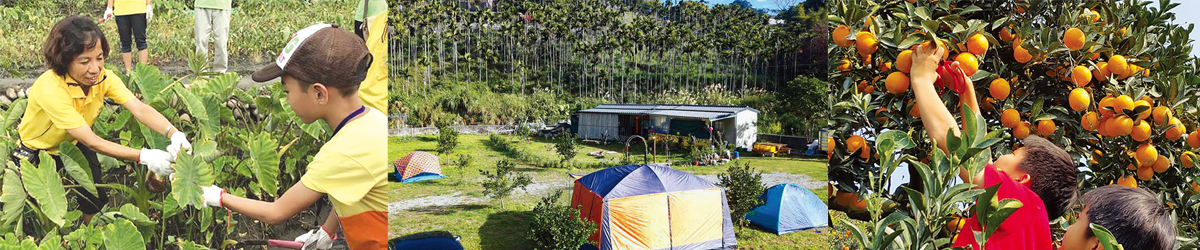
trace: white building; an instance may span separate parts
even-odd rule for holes
[[[746,106],[671,105],[639,104],[603,104],[594,108],[579,111],[575,125],[577,137],[582,139],[605,140],[622,140],[634,135],[646,136],[652,132],[670,134],[692,135],[699,139],[706,139],[710,137],[709,126],[726,141],[739,148],[750,149],[757,140],[757,117],[760,111]]]

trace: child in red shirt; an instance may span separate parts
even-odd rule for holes
[[[1111,185],[1093,189],[1082,196],[1078,205],[1083,210],[1075,212],[1077,219],[1065,232],[1060,250],[1088,250],[1101,248],[1098,239],[1089,228],[1089,224],[1096,224],[1104,227],[1112,233],[1117,242],[1125,249],[1166,250],[1175,249],[1176,237],[1174,221],[1168,210],[1163,207],[1162,203],[1155,194],[1147,190],[1116,185]]]
[[[1040,137],[1030,136],[1022,141],[1024,146],[998,158],[983,171],[973,176],[964,169],[960,169],[960,177],[964,180],[973,180],[977,189],[999,184],[998,199],[1013,198],[1022,202],[1023,206],[1011,215],[988,240],[984,249],[1018,250],[1023,249],[1051,249],[1048,219],[1061,217],[1076,189],[1077,171],[1066,151]],[[961,134],[953,116],[944,105],[935,88],[934,83],[938,77],[936,69],[946,52],[944,48],[927,44],[915,46],[911,72],[912,87],[923,124],[928,135],[942,151],[946,151],[946,133],[951,130],[956,135]],[[976,113],[980,113],[973,83],[954,62],[951,67],[966,83],[960,97],[961,102]],[[968,219],[953,246],[970,246],[975,249],[979,249],[974,239],[972,231],[981,230],[975,216]]]

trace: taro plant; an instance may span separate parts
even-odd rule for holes
[[[223,216],[219,210],[203,208],[200,186],[214,184],[226,187],[228,192],[260,199],[278,197],[284,183],[295,183],[303,173],[303,167],[327,137],[324,123],[303,124],[287,106],[283,92],[277,83],[243,89],[236,87],[239,78],[236,74],[213,75],[204,74],[175,78],[160,73],[156,67],[142,65],[121,79],[145,102],[158,110],[193,140],[193,153],[181,155],[173,165],[175,172],[168,191],[154,191],[149,172],[135,164],[100,155],[101,182],[93,182],[86,160],[75,145],[66,142],[59,146],[64,169],[56,172],[53,160],[43,157],[39,166],[9,161],[9,157],[0,157],[0,166],[4,166],[3,192],[0,198],[3,208],[0,218],[0,248],[11,246],[22,248],[35,244],[44,248],[64,247],[68,249],[160,249],[164,248],[201,249],[245,236],[248,231],[265,230],[260,226],[237,226],[241,224],[258,222]],[[97,135],[130,147],[164,148],[169,140],[137,122],[128,111],[110,105],[102,109],[92,127]],[[80,224],[81,213],[71,200],[83,192],[95,192],[105,188],[113,199],[87,224]],[[24,109],[26,100],[21,99],[2,113],[4,128],[11,128]],[[15,129],[0,130],[0,153],[8,154],[14,146]]]

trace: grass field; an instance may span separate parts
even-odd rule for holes
[[[389,196],[393,206],[400,204],[407,209],[390,209],[390,237],[397,237],[414,233],[432,231],[446,231],[462,237],[461,241],[467,249],[529,249],[533,246],[525,237],[529,212],[540,198],[556,191],[569,192],[572,179],[566,175],[570,173],[585,174],[599,169],[549,169],[532,166],[526,163],[518,163],[518,169],[532,175],[535,184],[506,200],[504,209],[498,201],[488,200],[482,196],[480,169],[492,169],[496,162],[513,154],[498,151],[488,143],[488,135],[460,135],[459,145],[453,154],[465,154],[473,160],[472,166],[466,169],[448,165],[451,157],[442,157],[443,172],[448,178],[409,184],[391,183]],[[754,227],[737,230],[739,247],[746,249],[829,249],[827,228],[805,231],[778,236]],[[826,180],[826,165],[823,159],[816,160],[785,157],[757,157],[743,155],[738,163],[748,163],[759,171],[787,176],[804,175],[821,182]],[[389,159],[397,159],[413,151],[434,151],[437,143],[435,135],[402,138],[389,137]],[[579,163],[611,162],[616,165],[621,154],[611,154],[601,160],[586,153],[601,150],[623,152],[624,145],[583,145],[574,160]],[[526,152],[540,158],[557,159],[550,142],[535,137],[529,142],[517,144]],[[705,176],[723,173],[728,165],[718,166],[686,166],[678,169]],[[828,193],[823,186],[812,190],[824,201]],[[665,157],[659,156],[658,161],[679,159],[679,156]],[[565,193],[560,202],[569,203],[569,193]]]

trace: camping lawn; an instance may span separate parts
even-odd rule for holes
[[[472,165],[465,170],[451,165],[452,156],[439,156],[446,178],[411,184],[390,183],[389,200],[389,237],[397,237],[414,233],[432,231],[447,231],[462,237],[461,241],[467,249],[533,249],[531,243],[525,236],[530,211],[540,198],[558,191],[564,192],[560,202],[568,205],[572,180],[567,174],[586,174],[600,169],[550,169],[532,166],[516,159],[519,169],[533,177],[534,183],[526,191],[518,190],[506,200],[503,210],[499,201],[483,198],[480,170],[493,168],[500,159],[514,157],[510,152],[499,152],[489,144],[487,135],[459,135],[459,145],[450,155],[466,155],[472,159]],[[829,249],[826,227],[778,236],[751,226],[737,230],[738,247],[748,249]],[[818,181],[827,181],[825,161],[787,157],[768,157],[746,156],[744,152],[738,163],[748,163],[757,170],[766,173],[802,174]],[[433,152],[437,144],[435,135],[389,138],[389,159],[395,160],[412,151]],[[603,160],[586,154],[598,150],[622,152],[625,145],[588,145],[581,146],[574,160],[579,163],[591,163],[609,161],[615,163],[624,156],[620,153],[607,155]],[[518,145],[535,158],[546,159],[558,159],[552,143],[542,138],[534,138]],[[729,164],[719,166],[691,166],[676,168],[699,175],[716,175],[724,172]],[[811,190],[823,200],[827,198],[826,187]],[[660,154],[658,161],[664,161]]]

